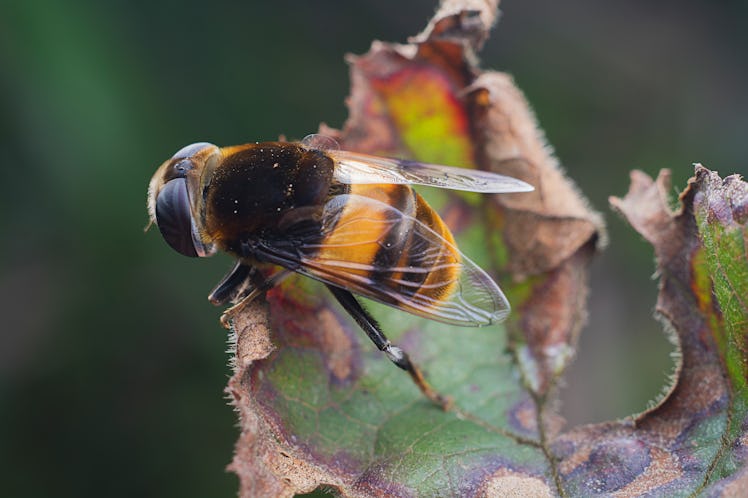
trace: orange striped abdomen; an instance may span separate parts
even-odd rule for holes
[[[416,202],[416,213],[415,218],[421,223],[415,224],[405,251],[397,266],[405,270],[418,265],[429,271],[424,273],[417,273],[406,271],[392,276],[393,280],[408,280],[419,287],[413,289],[413,294],[417,294],[424,300],[432,300],[438,303],[448,298],[454,289],[460,276],[461,255],[457,250],[453,235],[436,211],[419,195],[414,191]],[[437,244],[434,234],[438,236]]]
[[[392,304],[403,306],[403,299],[395,299],[393,295],[423,303],[437,303],[449,297],[454,289],[460,276],[460,255],[455,246],[452,234],[436,212],[408,185],[355,184],[350,186],[348,200],[336,218],[334,227],[322,242],[315,260],[345,265],[347,275],[353,274],[361,284],[350,290]],[[327,279],[335,283],[334,277],[328,274]],[[340,286],[349,287],[345,281]],[[368,202],[368,198],[379,202]]]

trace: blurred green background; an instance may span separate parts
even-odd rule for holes
[[[199,262],[176,255],[155,231],[144,236],[146,185],[156,166],[185,144],[205,140],[224,145],[286,136],[296,139],[316,130],[321,120],[339,128],[345,119],[348,76],[343,54],[366,52],[371,40],[403,41],[423,28],[436,3],[429,1],[361,0],[187,2],[7,0],[0,4],[0,144],[2,156],[0,275],[0,483],[3,496],[234,496],[237,478],[225,472],[237,432],[234,414],[222,394],[228,375],[225,332],[218,324],[220,310],[208,305],[206,294],[231,264],[225,256]],[[502,2],[504,15],[482,55],[483,66],[512,73],[529,98],[550,141],[571,176],[608,220],[612,244],[593,266],[590,320],[563,392],[563,412],[572,424],[616,418],[641,410],[659,392],[673,366],[669,345],[651,316],[656,296],[651,249],[607,208],[607,196],[626,193],[629,169],[640,168],[653,175],[662,167],[672,168],[677,189],[683,188],[697,160],[723,174],[746,171],[746,131],[748,127],[748,3],[740,1],[513,1]]]

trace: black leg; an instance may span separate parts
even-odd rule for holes
[[[269,290],[293,272],[282,268],[267,279],[260,271],[253,267],[247,277],[242,281],[240,286],[235,293],[231,294],[231,301],[236,304],[225,311],[221,318],[221,323],[225,328],[230,329],[230,323],[231,317],[240,312],[257,298]],[[233,271],[219,285],[216,290],[222,288],[225,281],[232,280]],[[239,270],[241,263],[238,263],[235,271]],[[217,292],[215,290],[210,297]]]
[[[241,295],[251,292],[253,284],[249,282],[251,277],[253,281],[256,273],[256,269],[239,261],[235,266],[217,285],[210,294],[208,300],[215,305],[220,305],[230,301],[237,301]]]
[[[391,344],[382,331],[375,319],[367,312],[350,292],[331,285],[327,285],[330,291],[347,312],[351,315],[380,351],[384,352],[395,365],[409,373],[414,382],[426,397],[446,410],[451,406],[451,400],[435,391],[427,382],[419,368],[411,362],[407,354],[400,348]]]

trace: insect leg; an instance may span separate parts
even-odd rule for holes
[[[330,291],[347,312],[351,315],[380,351],[384,352],[394,364],[408,373],[416,385],[427,398],[445,410],[450,408],[452,400],[440,394],[431,387],[424,377],[421,371],[410,359],[406,352],[391,343],[384,334],[376,321],[362,306],[350,292],[334,286],[328,285]]]
[[[254,280],[254,277],[257,272],[255,268],[251,266],[238,261],[234,268],[222,279],[212,291],[208,297],[209,301],[215,305],[220,305],[230,301],[236,301],[241,294],[250,292],[252,288],[252,283],[250,279]]]
[[[228,329],[230,328],[229,322],[230,317],[238,313],[258,297],[266,292],[276,285],[293,272],[283,269],[280,270],[267,279],[261,273],[254,268],[247,278],[247,281],[251,280],[252,284],[244,289],[239,301],[231,307],[225,310],[220,320],[223,326]]]

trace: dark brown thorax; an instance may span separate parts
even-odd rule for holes
[[[223,159],[213,172],[212,177],[203,192],[206,207],[205,228],[207,235],[226,250],[236,252],[233,246],[237,240],[247,237],[279,236],[279,224],[290,212],[299,210],[309,216],[322,209],[329,193],[333,175],[333,161],[322,151],[307,149],[297,144],[278,142],[265,142],[222,149]]]

